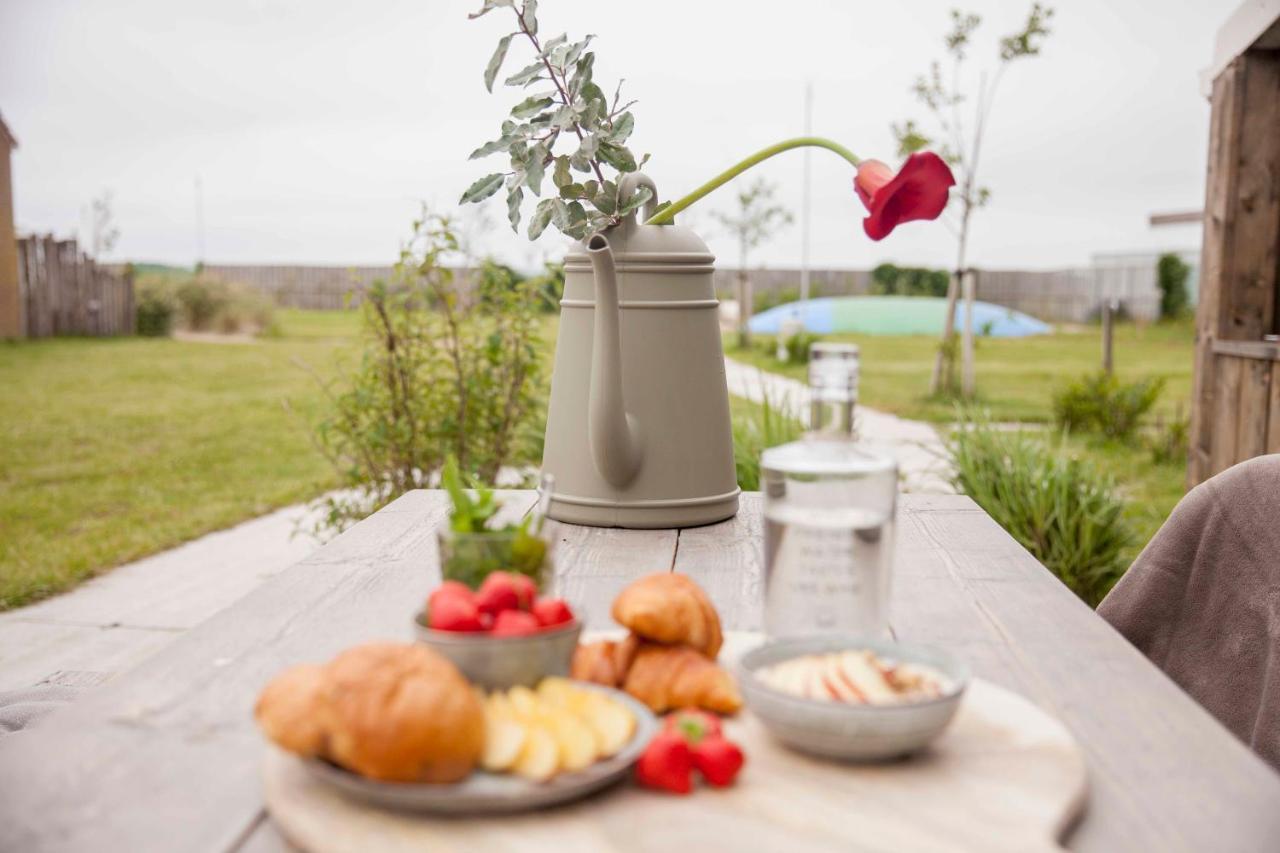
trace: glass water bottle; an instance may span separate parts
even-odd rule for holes
[[[854,410],[858,389],[859,351],[855,345],[826,343],[812,346],[809,367],[811,429],[801,440],[765,450],[761,461],[765,526],[765,629],[772,638],[838,632],[879,638],[887,633],[898,475],[896,460],[861,443],[854,436]]]

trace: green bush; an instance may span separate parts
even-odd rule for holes
[[[813,344],[821,340],[821,336],[814,333],[802,331],[788,337],[785,343],[788,364],[807,364],[809,360],[810,349]]]
[[[761,382],[762,401],[757,404],[741,400],[734,400],[733,436],[735,464],[739,488],[745,491],[757,491],[760,487],[760,456],[764,449],[793,441],[799,438],[804,431],[796,412],[786,405],[784,399],[774,399]]]
[[[144,274],[137,278],[135,285],[135,306],[137,335],[164,337],[170,335],[176,310],[176,300],[173,288],[167,277],[158,275]]]
[[[1183,315],[1187,310],[1189,299],[1187,284],[1190,268],[1177,254],[1167,253],[1160,256],[1157,262],[1157,284],[1161,293],[1160,306],[1160,319],[1175,319]]]
[[[1165,382],[1163,377],[1148,378],[1129,383],[1121,383],[1115,376],[1100,372],[1070,382],[1053,395],[1054,422],[1061,428],[1076,432],[1097,432],[1109,438],[1124,440],[1132,438],[1142,419],[1154,405],[1163,389]]]
[[[458,251],[457,238],[443,217],[426,216],[414,223],[414,235],[397,264],[390,282],[378,280],[361,292],[362,349],[358,363],[343,378],[322,385],[329,405],[316,426],[317,446],[337,471],[341,490],[319,501],[325,515],[317,526],[319,533],[338,532],[411,489],[429,487],[448,456],[456,457],[460,471],[491,485],[503,466],[534,461],[523,440],[540,418],[543,365],[539,294],[529,281],[513,281],[496,271],[473,292],[444,262]]]
[[[965,416],[947,440],[954,472],[951,480],[958,491],[970,496],[1001,526],[1087,604],[1096,606],[1125,571],[1124,552],[1133,536],[1123,517],[1124,505],[1111,478],[1086,463],[1023,433],[997,430],[984,420]]]
[[[892,295],[946,297],[950,274],[944,270],[913,267],[899,267],[891,263],[882,263],[873,269],[871,275],[871,293],[877,295]]]
[[[565,273],[563,263],[556,263],[546,262],[544,266],[544,272],[530,280],[529,285],[540,297],[539,310],[545,313],[555,313],[559,311],[559,303],[563,296],[565,281]]]
[[[177,286],[175,295],[179,306],[183,327],[193,331],[206,331],[213,328],[215,320],[224,309],[230,298],[227,288],[222,282],[208,279],[197,275],[186,279]]]
[[[1148,445],[1153,463],[1158,465],[1169,464],[1185,464],[1189,448],[1189,418],[1183,417],[1180,406],[1173,419],[1166,424],[1163,420],[1158,418],[1153,433],[1148,441]]]
[[[768,289],[755,292],[753,299],[753,315],[761,313],[777,306],[800,301],[801,297],[799,285],[773,289]],[[810,298],[819,298],[822,294],[821,287],[816,284],[810,284]]]

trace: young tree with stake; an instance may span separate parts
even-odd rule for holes
[[[711,216],[729,231],[738,242],[738,276],[737,297],[739,305],[738,322],[738,345],[743,348],[750,347],[749,321],[753,312],[753,297],[748,271],[748,253],[760,246],[779,229],[793,222],[792,214],[783,206],[774,202],[776,187],[760,178],[737,193],[737,210],[733,213],[714,211]]]
[[[954,394],[961,389],[966,397],[973,393],[973,359],[971,326],[967,323],[963,352],[963,389],[957,388],[954,364],[956,351],[955,332],[956,306],[961,280],[965,279],[966,316],[971,316],[973,299],[972,276],[965,276],[969,229],[973,212],[989,203],[990,191],[978,183],[978,171],[982,145],[995,95],[1005,71],[1014,60],[1039,55],[1054,10],[1034,2],[1022,29],[1000,40],[999,63],[993,76],[982,71],[971,116],[966,116],[962,104],[968,100],[959,83],[974,32],[982,21],[979,15],[952,10],[952,27],[944,40],[950,59],[950,81],[944,81],[942,62],[934,61],[928,75],[919,76],[911,91],[929,111],[936,127],[931,136],[911,119],[891,126],[903,157],[937,142],[940,155],[953,169],[959,181],[952,191],[961,206],[956,230],[958,242],[956,268],[948,287],[944,328],[933,371],[930,392]]]

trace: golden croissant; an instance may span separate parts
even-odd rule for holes
[[[657,713],[684,707],[696,707],[722,714],[734,714],[742,707],[742,700],[732,676],[713,661],[691,648],[642,643],[636,652],[623,684],[625,690]]]
[[[687,646],[714,660],[722,646],[722,633],[718,615],[702,589],[685,575],[669,572],[650,574],[638,580],[623,590],[613,602],[612,615],[615,620],[643,639],[663,644]]]

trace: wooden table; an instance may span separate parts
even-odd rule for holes
[[[96,690],[26,733],[0,738],[0,851],[280,850],[285,844],[264,812],[259,779],[264,748],[250,712],[261,685],[287,664],[325,659],[347,646],[374,638],[408,638],[410,615],[438,576],[434,531],[448,511],[441,493],[420,491],[406,495],[190,632],[135,670]],[[977,674],[1026,695],[1067,724],[1086,752],[1091,793],[1085,816],[1067,841],[1078,850],[1270,850],[1280,848],[1280,778],[1067,590],[966,497],[907,495],[901,504],[892,625],[897,636],[949,648],[969,661]],[[685,571],[707,589],[729,629],[759,629],[762,582],[760,498],[745,494],[740,515],[724,524],[681,531],[631,531],[562,527],[557,559],[563,593],[585,605],[591,627],[608,627],[608,603],[630,579],[657,570]],[[533,506],[533,493],[506,493],[514,513]]]

